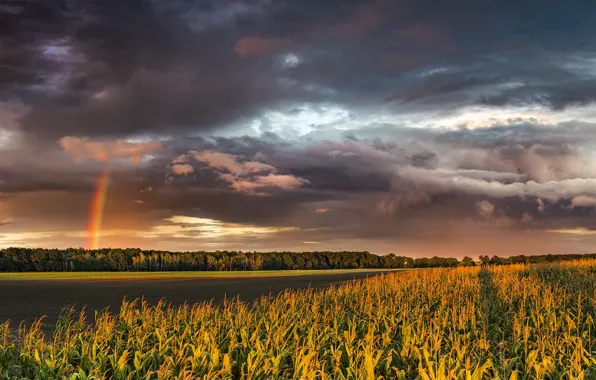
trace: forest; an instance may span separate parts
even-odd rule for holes
[[[468,256],[461,259],[440,257],[422,258],[414,258],[396,255],[392,253],[387,255],[378,255],[367,252],[335,252],[331,251],[313,252],[274,252],[208,251],[178,252],[143,250],[137,248],[115,249],[110,248],[91,250],[80,248],[58,249],[23,248],[7,248],[0,250],[0,272],[55,272],[78,271],[235,271],[258,270],[300,270],[323,269],[412,268],[448,267],[483,265],[501,265],[521,263],[546,263],[573,260],[584,258],[596,258],[596,254],[586,254],[517,256],[505,257],[481,255],[476,261]]]

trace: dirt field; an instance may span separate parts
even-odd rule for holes
[[[355,279],[360,279],[377,275],[382,272],[358,272],[352,273],[328,274],[330,273],[287,277],[241,278],[206,278],[172,279],[111,280],[107,281],[97,280],[78,280],[74,281],[56,280],[49,281],[39,280],[0,280],[0,323],[10,319],[13,329],[23,320],[30,323],[42,315],[46,315],[45,323],[50,327],[55,323],[63,308],[68,305],[75,305],[79,309],[84,306],[90,315],[95,311],[109,307],[109,311],[117,311],[124,297],[130,300],[143,297],[150,303],[156,303],[162,298],[174,304],[193,303],[212,300],[218,303],[222,302],[225,296],[231,297],[238,296],[245,301],[253,301],[263,295],[275,295],[286,288],[299,289],[310,287],[319,288]]]

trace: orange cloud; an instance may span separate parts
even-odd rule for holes
[[[158,141],[154,141],[142,143],[135,143],[122,140],[108,141],[92,141],[90,138],[82,137],[67,136],[60,139],[59,142],[64,151],[68,152],[76,159],[83,159],[88,158],[100,162],[106,161],[112,159],[130,159],[137,164],[146,156],[162,149],[162,144]]]
[[[185,175],[185,176],[194,174],[194,170],[192,166],[188,164],[176,164],[172,165],[172,172],[177,175]]]
[[[236,43],[235,50],[238,55],[242,57],[246,57],[271,53],[284,50],[296,48],[299,46],[291,40],[287,39],[264,38],[256,36],[254,37],[243,37]]]
[[[495,212],[495,208],[494,204],[488,201],[484,200],[476,203],[476,207],[477,213],[481,216],[485,218],[489,218],[493,216]]]
[[[262,195],[262,193],[255,192],[258,188],[267,188],[292,189],[300,187],[309,182],[302,178],[290,175],[277,174],[277,169],[270,165],[257,161],[240,161],[240,157],[232,154],[212,151],[191,151],[175,159],[172,163],[172,173],[178,175],[186,175],[194,173],[191,166],[186,163],[189,158],[193,158],[198,161],[208,165],[217,173],[219,179],[228,183],[231,188],[238,192]]]
[[[7,219],[0,219],[0,226],[3,226],[13,224],[13,219],[9,218],[5,218]]]
[[[308,182],[301,178],[296,177],[291,175],[284,175],[268,174],[270,175],[256,177],[255,182],[262,186],[276,187],[284,189],[290,189],[299,187]]]
[[[259,188],[272,187],[278,188],[286,190],[300,187],[309,182],[304,179],[290,175],[285,175],[269,174],[265,176],[258,176],[250,178],[239,178],[228,173],[224,173],[219,175],[219,178],[229,183],[232,188],[238,192],[253,193]],[[264,195],[261,193],[254,193],[260,195]]]
[[[315,213],[319,214],[323,214],[327,213],[332,210],[331,209],[325,208],[319,208],[315,210]]]
[[[276,172],[276,167],[256,161],[250,161],[240,162],[237,160],[237,156],[230,154],[212,151],[204,151],[200,152],[192,151],[190,152],[197,161],[203,162],[214,168],[225,170],[235,175],[244,175],[252,173],[267,172]]]

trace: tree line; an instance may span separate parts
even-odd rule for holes
[[[589,253],[587,254],[559,254],[537,255],[521,255],[506,257],[500,257],[495,255],[491,257],[484,255],[479,256],[478,263],[480,265],[493,265],[526,264],[533,264],[550,263],[583,259],[596,259],[596,253]]]
[[[399,256],[392,254],[381,256],[366,252],[336,251],[312,252],[262,252],[216,251],[174,252],[131,248],[123,249],[107,249],[88,250],[80,248],[60,249],[18,248],[0,249],[0,271],[8,272],[57,271],[63,272],[68,271],[232,271],[255,270],[345,269],[394,268],[441,267],[447,266],[454,267],[461,264],[457,259],[437,257],[429,258],[414,258]]]
[[[483,265],[499,265],[515,263],[534,263],[551,262],[584,258],[596,258],[596,254],[570,255],[515,256],[504,258],[496,256],[482,256],[476,261],[469,257],[464,257],[461,261],[456,258],[435,257],[427,258],[413,258],[391,254],[380,256],[368,252],[334,251],[308,252],[276,252],[208,251],[178,252],[151,250],[142,250],[137,248],[88,250],[81,248],[57,249],[25,248],[8,248],[0,250],[0,272],[43,272],[52,271],[56,272],[79,271],[217,271],[327,269],[414,268],[449,267]]]

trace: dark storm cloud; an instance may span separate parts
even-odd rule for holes
[[[480,100],[480,104],[484,104],[494,106],[504,106],[509,105],[520,106],[537,105],[551,108],[552,110],[559,111],[571,106],[585,106],[596,101],[596,80],[593,78],[577,78],[569,80],[561,80],[550,84],[546,83],[542,84],[538,83],[525,85],[512,89],[507,89],[496,95],[488,95]]]
[[[307,194],[278,194],[270,196],[253,196],[231,192],[213,191],[207,189],[164,187],[145,197],[151,211],[163,218],[174,215],[197,216],[216,219],[234,223],[269,224],[282,221],[292,213],[300,204],[315,200],[323,200],[327,198],[319,195],[314,197]]]
[[[231,223],[301,227],[303,231],[287,239],[423,239],[448,238],[455,230],[496,229],[539,230],[591,226],[596,200],[596,165],[590,152],[596,142],[596,127],[588,121],[547,122],[521,118],[489,123],[473,130],[463,117],[462,128],[414,128],[409,121],[441,113],[465,113],[466,107],[507,111],[530,108],[566,113],[571,108],[590,106],[596,98],[594,1],[549,2],[534,0],[505,3],[497,0],[471,1],[279,1],[257,0],[199,1],[184,0],[82,1],[4,1],[0,10],[0,220],[51,218],[67,225],[85,223],[87,207],[99,173],[110,165],[111,188],[106,211],[108,227],[148,229],[175,215],[206,218]],[[348,114],[326,122],[336,108]],[[388,117],[379,114],[389,105]],[[16,133],[5,139],[4,130]]]
[[[241,62],[232,50],[238,35],[221,26],[235,20],[234,14],[225,15],[226,7],[216,3],[207,4],[173,3],[171,7],[160,2],[143,1],[119,2],[26,2],[20,17],[10,16],[10,24],[3,24],[2,44],[9,46],[2,54],[3,73],[7,73],[4,89],[32,106],[32,110],[22,121],[24,131],[57,137],[68,135],[125,135],[148,131],[161,133],[182,128],[208,129],[251,113],[284,97],[284,90],[277,87],[276,79],[259,69],[260,64]],[[251,3],[235,2],[229,7],[238,6],[237,17],[250,16]],[[213,13],[213,17],[202,20],[201,7],[207,7],[207,14]]]
[[[594,100],[594,74],[565,66],[579,53],[593,53],[593,41],[587,37],[595,28],[590,18],[595,4],[580,1],[544,6],[543,1],[531,0],[518,3],[455,1],[446,6],[434,1],[422,1],[284,2],[238,0],[222,2],[204,1],[55,1],[39,2],[9,2],[0,12],[0,67],[0,93],[4,99],[17,99],[32,109],[21,121],[24,132],[56,138],[64,136],[119,136],[149,133],[160,135],[181,131],[209,131],[288,102],[334,101],[355,105],[378,104],[388,97],[414,109],[421,104],[450,104],[454,107],[470,104],[511,105],[538,105],[560,110],[570,105],[586,105]],[[300,56],[296,67],[280,67],[278,53],[291,50]],[[446,71],[427,71],[445,66]]]
[[[315,191],[314,199],[344,194],[400,192],[425,194],[427,190],[432,194],[468,192],[466,184],[470,184],[475,192],[492,196],[539,196],[543,190],[523,188],[528,180],[536,181],[538,185],[548,182],[591,178],[594,171],[588,157],[583,154],[582,146],[594,143],[596,138],[592,124],[578,122],[549,125],[527,122],[522,124],[498,125],[480,129],[438,130],[417,132],[407,128],[394,128],[395,138],[385,140],[353,137],[336,140],[300,141],[285,140],[271,133],[259,137],[211,138],[199,138],[187,140],[174,140],[167,143],[164,149],[144,170],[148,185],[159,187],[175,158],[190,151],[220,152],[231,155],[239,162],[260,162],[274,167],[278,174],[297,176],[308,181],[303,187],[284,195],[287,202],[293,196],[303,197],[304,193]],[[190,159],[184,162],[193,167],[193,176],[174,176],[172,186],[187,188],[196,186],[231,191],[226,183],[219,181],[214,171],[200,162]],[[450,182],[454,177],[463,179],[462,183]],[[409,142],[415,136],[416,145]]]
[[[475,130],[462,129],[457,131],[436,130],[432,133],[420,133],[419,146],[399,142],[399,137],[394,141],[355,139],[311,142],[304,146],[298,143],[254,145],[255,138],[222,139],[222,146],[209,145],[209,149],[234,153],[252,159],[258,152],[263,153],[263,162],[278,168],[280,172],[298,176],[307,180],[304,190],[331,191],[342,193],[375,192],[393,192],[403,195],[404,205],[422,200],[427,201],[440,194],[482,195],[495,198],[518,197],[542,197],[553,202],[592,192],[591,188],[594,184],[589,179],[593,174],[590,160],[581,153],[580,142],[588,144],[594,142],[594,135],[589,133],[590,125],[571,124],[548,126],[536,124],[504,125]],[[238,141],[252,141],[248,146]],[[406,128],[405,134],[412,133]]]
[[[266,226],[300,227],[302,232],[291,233],[287,241],[301,240],[360,239],[368,241],[405,241],[449,239],[451,228],[482,229],[546,230],[590,225],[594,207],[569,207],[580,195],[579,204],[591,201],[595,187],[592,181],[578,179],[587,175],[573,173],[582,157],[562,154],[555,159],[571,160],[572,167],[557,167],[549,154],[537,151],[524,161],[525,150],[504,155],[500,151],[516,133],[530,145],[528,130],[512,125],[486,129],[487,136],[498,135],[504,143],[474,144],[482,130],[445,131],[441,129],[417,133],[407,128],[394,127],[395,139],[368,139],[356,137],[323,141],[286,140],[271,134],[260,137],[198,138],[167,141],[153,158],[136,164],[120,160],[113,161],[105,228],[135,228],[148,231],[175,215],[213,219],[224,222]],[[12,218],[22,224],[40,213],[65,226],[85,225],[87,207],[97,176],[105,164],[91,161],[70,163],[78,171],[56,175],[55,183],[81,183],[82,188],[59,189],[38,180],[34,186],[28,185],[35,177],[35,164],[21,167],[22,178],[10,177],[11,186],[21,186],[21,191],[8,192],[4,201],[8,211],[2,218]],[[218,152],[235,156],[238,162],[259,162],[276,168],[276,174],[297,176],[308,181],[307,185],[292,189],[265,189],[265,195],[238,192],[219,179],[211,167],[189,160],[194,170],[194,176],[177,176],[167,183],[172,162],[189,151]],[[490,215],[477,213],[478,202],[490,202],[495,209]],[[462,158],[461,154],[468,151],[491,156],[489,160]],[[536,130],[543,128],[543,140],[551,133],[556,136],[557,127],[535,125]],[[402,136],[417,136],[419,146],[403,143]],[[65,163],[72,159],[66,152],[62,157]],[[332,210],[321,214],[315,211],[321,208]],[[468,168],[471,160],[478,168]]]
[[[441,134],[436,138],[439,142],[456,146],[461,146],[483,148],[506,148],[522,150],[540,144],[546,154],[547,147],[560,148],[561,153],[565,153],[565,148],[585,142],[594,140],[596,136],[596,124],[581,122],[567,122],[551,125],[546,125],[530,120],[510,120],[510,124],[488,126],[484,128],[470,129],[463,127],[457,130],[449,131]]]
[[[421,200],[444,194],[485,194],[490,197],[544,196],[555,201],[583,194],[583,189],[565,195],[559,191],[569,191],[564,182],[539,188],[544,182],[569,180],[568,185],[579,186],[582,178],[591,178],[594,171],[590,161],[582,153],[581,146],[595,142],[594,128],[591,124],[575,122],[556,125],[544,125],[528,123],[501,125],[478,129],[442,130],[417,130],[394,127],[394,139],[369,139],[356,137],[313,141],[285,140],[270,132],[260,137],[228,137],[177,139],[163,142],[163,149],[153,152],[153,158],[136,164],[119,157],[112,165],[114,181],[143,187],[187,189],[200,188],[206,191],[224,192],[245,202],[248,194],[236,194],[225,181],[221,181],[212,167],[191,157],[182,163],[192,166],[192,175],[175,175],[171,169],[178,157],[193,152],[219,152],[230,155],[236,162],[261,163],[275,168],[275,174],[305,179],[302,187],[288,191],[274,191],[269,195],[290,205],[341,198],[348,194],[403,193],[406,205],[416,193]],[[7,153],[1,175],[4,180],[0,186],[0,190],[8,192],[51,190],[91,191],[98,174],[104,165],[90,156],[85,162],[73,162],[69,154],[42,150],[25,162]],[[537,181],[533,188],[527,189],[527,180]],[[46,171],[38,172],[42,162],[47,166]],[[461,182],[453,182],[453,178],[461,178]],[[180,197],[180,203],[186,202],[185,197]],[[561,194],[555,196],[545,191]]]
[[[440,105],[444,107],[457,107],[476,104],[498,107],[514,106],[519,107],[535,106],[560,111],[571,106],[585,106],[596,100],[596,73],[587,62],[595,56],[577,56],[571,54],[534,51],[535,52],[491,53],[490,57],[467,57],[467,61],[429,71],[406,79],[401,87],[389,100],[414,108],[421,108]]]
[[[144,132],[167,134],[180,130],[209,130],[257,113],[285,101],[316,101],[326,96],[316,90],[318,85],[308,78],[295,80],[276,69],[271,59],[246,59],[245,54],[238,54],[238,46],[256,56],[279,51],[271,41],[288,41],[290,46],[300,46],[282,37],[259,37],[268,22],[276,32],[283,34],[276,20],[284,11],[285,5],[261,1],[202,2],[170,2],[137,0],[129,2],[81,2],[58,1],[44,3],[26,2],[18,17],[11,15],[0,36],[3,45],[2,66],[7,68],[4,88],[7,97],[18,98],[33,109],[22,120],[23,131],[56,138],[67,135],[97,136],[138,134]],[[350,7],[344,12],[325,12],[340,17],[320,33],[350,37],[375,27],[377,14],[365,4]],[[260,47],[249,49],[257,41]]]

